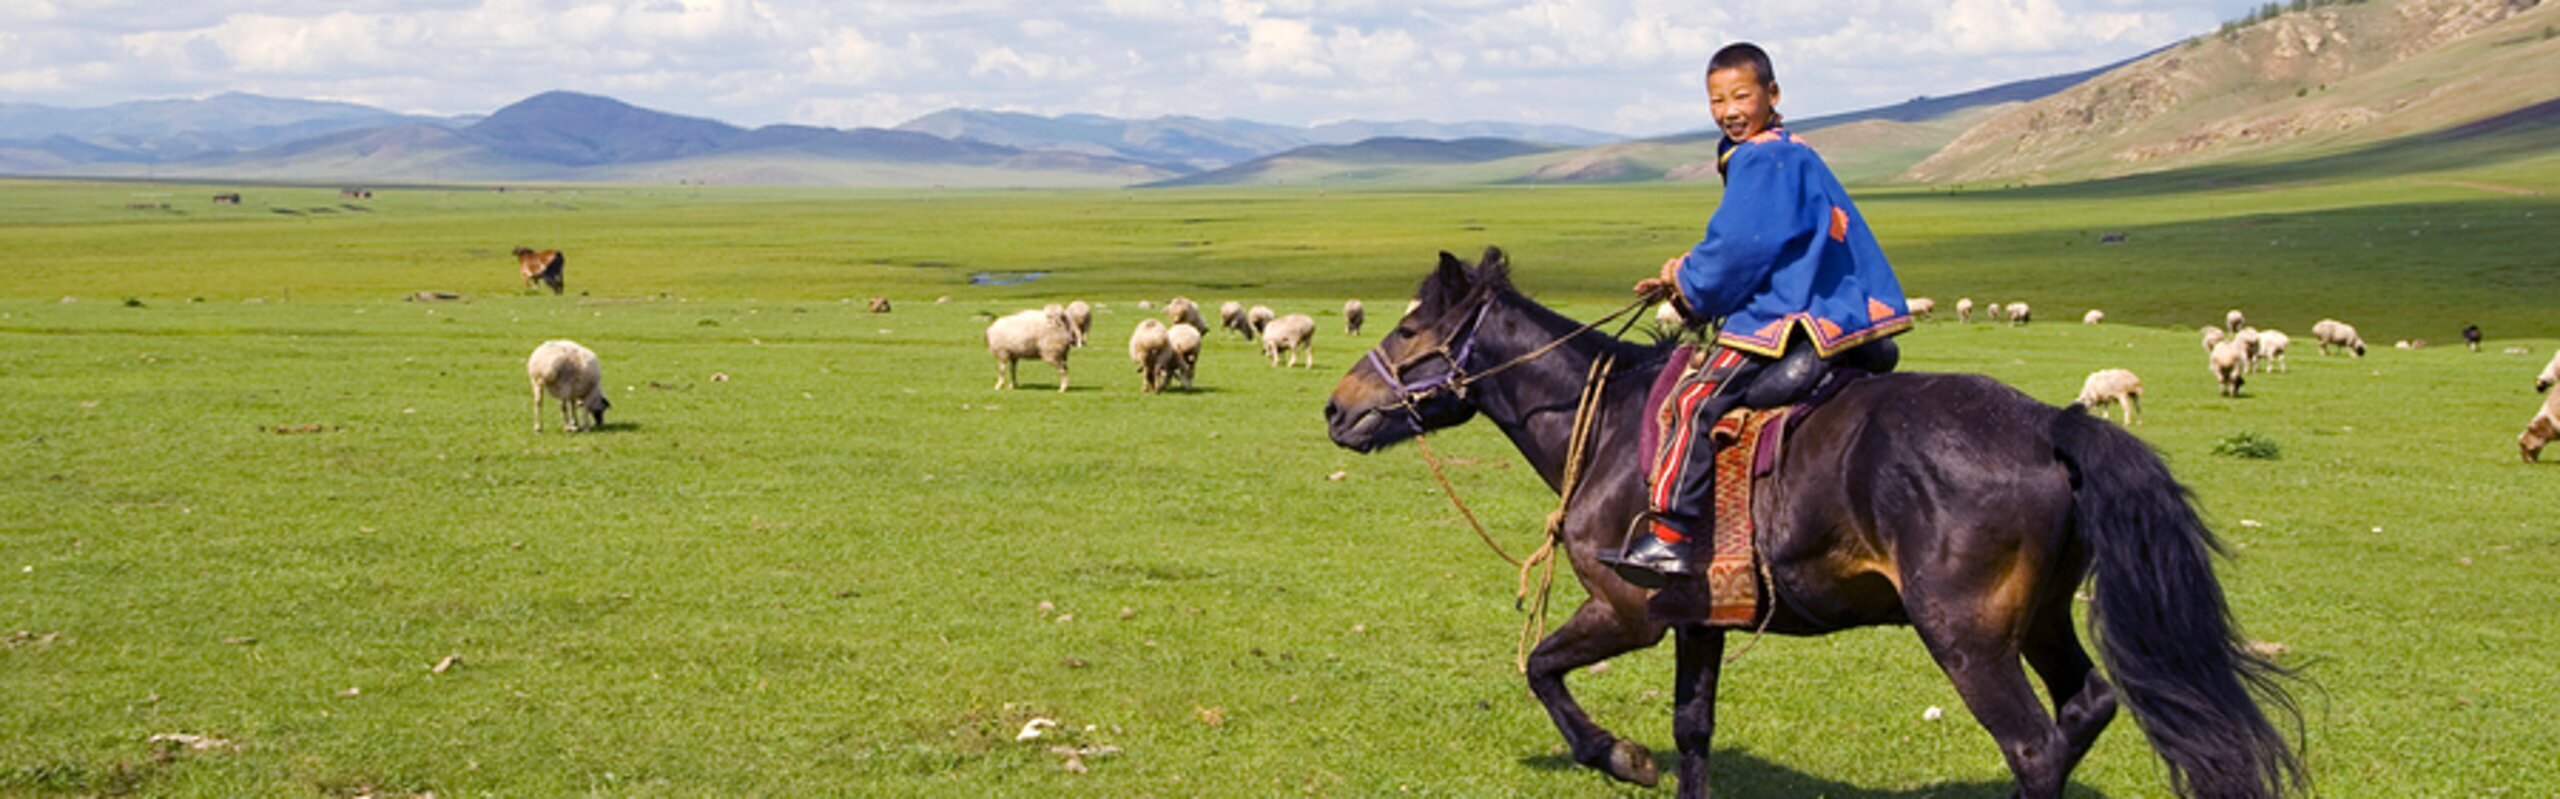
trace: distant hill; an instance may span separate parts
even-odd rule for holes
[[[405,115],[351,103],[276,98],[233,92],[207,98],[140,101],[90,108],[65,108],[36,104],[0,104],[0,171],[28,171],[40,161],[58,166],[103,162],[151,163],[252,150],[349,130],[415,123],[458,126],[461,121]],[[46,153],[35,161],[29,153]]]
[[[1384,137],[1350,144],[1306,146],[1213,171],[1155,183],[1151,187],[1239,185],[1307,185],[1341,183],[1412,175],[1412,167],[1481,163],[1555,151],[1553,146],[1505,139],[1478,138],[1449,141],[1395,137]]]
[[[2560,98],[2560,40],[2550,32],[2560,25],[2560,4],[2535,5],[2513,0],[2408,0],[2334,5],[2292,12],[2211,35],[2159,52],[2055,95],[2001,112],[1908,170],[1903,177],[1917,181],[2076,180],[2239,160],[2266,161],[2315,157],[2492,119],[2501,137],[2538,136],[2544,147],[2560,146],[2560,120],[2529,111]]]
[[[1444,123],[1416,120],[1389,122],[1345,121],[1304,128],[1243,120],[1174,116],[1135,120],[1085,114],[1050,117],[1023,113],[954,109],[934,113],[903,124],[897,128],[1036,151],[1078,152],[1210,171],[1308,146],[1350,144],[1384,138],[1447,140],[1472,139],[1512,139],[1557,145],[1582,146],[1624,140],[1621,136],[1566,126],[1484,122]]]

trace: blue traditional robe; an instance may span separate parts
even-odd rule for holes
[[[1782,129],[1772,129],[1739,144],[1728,140],[1719,157],[1728,185],[1702,239],[1678,266],[1677,283],[1694,317],[1725,319],[1717,344],[1768,357],[1783,355],[1791,335],[1803,330],[1823,357],[1908,330],[1912,324],[1901,287],[1874,236],[1842,186],[1815,152]]]

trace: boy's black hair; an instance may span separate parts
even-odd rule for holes
[[[1764,87],[1774,86],[1777,82],[1774,68],[1768,55],[1762,48],[1748,42],[1739,42],[1722,47],[1711,59],[1708,69],[1709,74],[1722,70],[1749,66],[1755,70],[1760,84]]]

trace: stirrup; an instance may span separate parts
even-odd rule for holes
[[[1678,542],[1665,541],[1654,534],[1655,525],[1664,524],[1661,514],[1646,510],[1635,518],[1634,526],[1618,551],[1600,553],[1596,559],[1609,566],[1623,579],[1638,586],[1651,589],[1661,589],[1675,579],[1691,577],[1699,573],[1691,561],[1692,540],[1688,535]]]

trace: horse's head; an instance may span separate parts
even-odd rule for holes
[[[1507,259],[1498,248],[1488,248],[1479,263],[1472,266],[1448,252],[1441,252],[1439,265],[1418,289],[1413,309],[1339,381],[1325,408],[1331,439],[1340,446],[1362,452],[1373,451],[1428,431],[1458,425],[1472,418],[1477,408],[1465,397],[1464,373],[1473,365],[1473,339],[1495,297],[1510,288]]]

